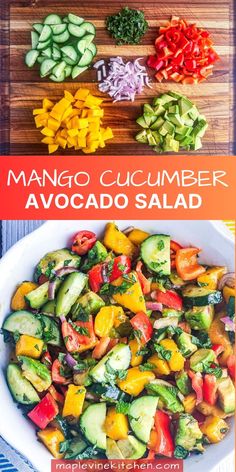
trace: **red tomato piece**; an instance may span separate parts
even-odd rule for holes
[[[55,359],[52,365],[52,381],[56,383],[57,384],[61,384],[65,385],[70,383],[71,379],[64,377],[61,373],[62,364],[61,363],[59,360],[60,359]]]
[[[141,286],[143,294],[145,295],[151,292],[151,281],[146,278],[142,272],[142,268],[143,264],[142,261],[138,261],[135,269],[138,277],[139,282]]]
[[[197,248],[185,248],[177,250],[175,259],[177,272],[180,277],[185,281],[193,280],[206,271],[205,267],[198,264],[197,257],[201,250]]]
[[[81,347],[85,347],[86,345],[90,346],[92,344],[96,341],[93,324],[93,318],[94,317],[90,316],[88,321],[81,321],[71,322],[63,321],[61,329],[62,329],[62,334],[66,347],[69,352],[78,352],[82,350]]]
[[[156,301],[170,308],[181,311],[183,307],[183,303],[182,299],[178,293],[173,290],[168,290],[165,292],[159,291],[161,290],[156,290]]]
[[[211,405],[215,405],[217,400],[217,381],[216,377],[212,374],[207,374],[204,376],[203,385],[203,398],[207,403]]]
[[[47,393],[43,398],[34,408],[34,409],[29,412],[27,416],[41,429],[45,429],[47,426],[55,417],[59,412],[59,410],[58,406],[56,402],[50,393]]]
[[[80,231],[75,235],[74,240],[72,246],[72,251],[76,253],[81,256],[85,255],[94,245],[97,239],[95,233],[85,230],[84,231]]]
[[[151,338],[153,333],[153,328],[152,324],[150,320],[146,314],[142,312],[138,312],[130,321],[130,322],[134,330],[137,330],[140,334],[140,339],[139,337],[140,342],[144,344],[148,342]]]

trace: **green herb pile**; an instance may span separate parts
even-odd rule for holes
[[[116,41],[117,45],[130,44],[139,44],[143,35],[144,35],[148,28],[148,24],[146,20],[143,12],[135,9],[129,9],[128,7],[124,7],[118,14],[112,15],[106,18],[106,27],[110,34]]]

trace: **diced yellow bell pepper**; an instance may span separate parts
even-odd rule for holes
[[[123,232],[121,232],[115,224],[114,222],[109,222],[111,223],[107,223],[105,231],[104,240],[104,245],[111,250],[117,254],[121,254],[132,257],[135,253],[136,252],[136,248],[134,245]]]
[[[88,131],[93,132],[99,132],[100,134],[100,123],[98,119],[96,122],[91,122],[88,120],[89,122]]]
[[[160,345],[165,349],[171,351],[172,354],[170,360],[168,360],[168,363],[171,371],[176,372],[182,370],[184,366],[185,360],[185,359],[179,350],[178,346],[177,345],[172,339],[167,339],[167,338],[161,341],[160,340]]]
[[[149,358],[147,362],[155,365],[156,366],[154,370],[153,368],[153,372],[158,376],[159,375],[169,375],[171,371],[170,370],[169,366],[166,360],[162,359],[159,358],[157,353],[155,353]]]
[[[85,101],[90,92],[88,89],[84,88],[79,88],[81,89],[78,89],[74,96],[74,97],[76,100],[80,100]]]
[[[87,118],[88,110],[87,109],[83,109],[81,113],[81,118]]]
[[[185,412],[185,413],[192,414],[196,406],[197,398],[196,400],[196,395],[195,393],[191,393],[189,394],[182,399],[184,400],[182,400]]]
[[[59,146],[58,144],[49,144],[48,147],[49,154],[51,154],[55,152],[55,150],[56,152]]]
[[[45,144],[55,144],[55,138],[53,137],[46,137],[42,139],[41,142]]]
[[[114,137],[112,129],[109,127],[107,127],[103,133],[103,137],[104,141],[111,139]]]
[[[103,100],[90,94],[88,94],[85,100],[84,106],[88,108],[95,108],[99,107],[102,104]]]
[[[54,105],[54,103],[50,100],[48,98],[44,98],[43,101],[43,108],[47,110],[53,107]]]
[[[155,375],[153,372],[149,371],[140,371],[139,367],[133,367],[129,369],[128,369],[126,378],[118,381],[118,385],[121,390],[129,394],[129,395],[136,396],[140,394],[148,383],[150,383],[150,381],[155,379]]]
[[[202,432],[207,438],[209,442],[214,444],[219,442],[223,439],[229,428],[228,424],[222,418],[215,416],[208,416],[200,427],[200,428]]]
[[[68,91],[66,89],[64,92],[64,98],[71,103],[73,103],[75,100],[74,96]]]
[[[134,244],[138,246],[147,238],[150,234],[146,232],[139,229],[133,229],[128,235],[128,239]]]
[[[135,338],[129,341],[129,345],[131,352],[131,361],[130,363],[132,367],[134,367],[138,366],[142,363],[143,359],[143,356],[138,354],[138,353],[142,348],[143,347],[141,343]]]
[[[35,123],[37,128],[41,128],[39,127],[45,126],[47,125],[48,117],[48,113],[43,113],[45,114],[35,116]]]
[[[60,127],[60,122],[51,117],[49,117],[47,125],[49,129],[50,128],[52,130],[57,131]]]
[[[60,443],[64,441],[65,440],[65,436],[63,434],[59,429],[51,427],[49,427],[37,433],[37,434],[39,438],[51,453],[56,459],[62,459],[64,455],[63,453],[60,453]]]
[[[222,276],[226,273],[227,269],[226,267],[221,267],[215,266],[217,267],[212,267],[207,270],[197,278],[197,282],[200,284],[205,284],[203,285],[211,290],[213,290],[217,289],[218,283]]]
[[[40,109],[34,109],[33,112],[34,117],[35,115],[39,115],[43,114],[47,112],[47,109],[43,108],[38,108]]]
[[[79,137],[82,138],[86,137],[88,133],[88,129],[86,128],[82,129],[79,131]]]
[[[49,137],[54,137],[55,135],[55,131],[47,127],[44,127],[41,131],[42,134]]]
[[[227,361],[229,356],[234,353],[234,350],[229,338],[228,334],[225,330],[225,326],[221,319],[225,314],[224,312],[220,312],[215,315],[215,316],[208,331],[209,336],[212,343],[213,344],[220,344],[224,347],[224,351],[219,358],[219,362],[222,366],[226,366],[227,365]]]
[[[223,289],[223,294],[224,300],[225,300],[227,304],[228,302],[230,297],[235,297],[235,288],[232,288],[225,285]]]
[[[126,439],[128,435],[128,431],[129,429],[127,416],[121,413],[117,413],[115,407],[111,407],[110,409],[109,407],[107,414],[104,427],[105,429],[106,435],[110,438],[117,441],[117,440]]]
[[[78,386],[71,384],[70,384],[66,393],[64,407],[63,406],[62,416],[64,417],[71,416],[74,418],[78,419],[82,412],[84,402],[85,398],[86,390],[84,386]]]
[[[132,285],[128,286],[127,290],[122,293],[114,293],[112,296],[115,301],[120,305],[121,305],[134,313],[142,312],[146,313],[146,306],[144,297],[142,291],[141,286],[138,280],[135,272],[132,272],[125,277],[127,278],[120,277],[111,283],[116,287],[122,286],[122,283],[127,283],[129,280]]]
[[[35,359],[39,359],[41,357],[44,345],[44,342],[40,339],[27,335],[21,335],[19,339],[16,344],[16,355],[19,356],[25,356],[30,357]]]
[[[100,136],[100,134],[97,130],[97,132],[89,132],[87,136],[87,143],[90,144],[94,141],[98,140]]]
[[[77,138],[78,137],[70,137],[70,135],[67,139],[67,140],[70,145],[71,146],[75,146],[73,147],[77,146],[78,141]]]
[[[38,285],[36,283],[25,281],[17,287],[16,291],[15,291],[11,300],[11,309],[15,311],[27,309],[27,304],[25,298],[26,295],[32,291],[37,288]]]

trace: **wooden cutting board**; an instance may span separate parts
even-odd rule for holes
[[[9,127],[10,153],[18,155],[43,154],[47,153],[47,147],[40,143],[41,135],[34,125],[31,109],[39,107],[42,99],[46,96],[52,99],[57,99],[62,96],[64,88],[74,93],[81,84],[97,95],[101,95],[97,88],[96,73],[92,68],[75,80],[60,84],[39,78],[38,70],[27,68],[24,63],[25,52],[30,48],[30,32],[32,23],[40,21],[51,11],[65,16],[70,11],[93,22],[97,29],[96,43],[98,47],[98,59],[120,55],[125,58],[133,58],[145,56],[154,51],[153,44],[156,37],[160,20],[168,20],[172,14],[180,16],[209,30],[215,43],[215,48],[222,59],[215,65],[213,77],[198,85],[179,85],[171,82],[160,84],[153,80],[152,89],[146,87],[142,94],[137,97],[134,103],[128,102],[113,103],[109,97],[103,95],[105,111],[105,124],[111,126],[114,132],[114,139],[102,150],[96,154],[117,155],[128,154],[138,155],[153,154],[150,146],[137,144],[134,138],[139,129],[135,121],[142,111],[142,103],[151,102],[152,97],[169,90],[178,91],[186,95],[195,102],[201,111],[208,118],[209,128],[204,139],[204,147],[196,154],[219,155],[233,154],[232,84],[232,70],[233,44],[231,18],[232,14],[231,9],[233,0],[207,0],[207,2],[196,0],[153,2],[131,1],[107,1],[93,0],[72,2],[67,0],[38,0],[31,1],[21,0],[10,3],[10,112]],[[116,46],[105,30],[104,21],[105,17],[116,12],[126,4],[134,8],[141,8],[144,12],[149,24],[149,29],[139,46]],[[68,149],[65,154],[79,154]],[[62,150],[57,154],[63,154]]]

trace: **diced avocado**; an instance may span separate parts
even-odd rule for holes
[[[141,131],[136,135],[135,139],[137,139],[135,140],[141,143],[146,144],[148,143],[147,133],[145,129]]]
[[[216,360],[215,353],[212,349],[208,349],[202,348],[196,351],[190,358],[190,369],[194,370],[196,372],[202,372],[206,369],[204,368]]]
[[[191,109],[188,113],[189,117],[195,121],[199,116],[199,112],[196,106],[194,104]]]
[[[174,413],[179,413],[184,411],[184,408],[178,397],[178,389],[171,384],[167,382],[160,379],[156,379],[152,381],[146,386],[147,391],[152,395],[154,394],[158,396],[163,402],[166,408],[170,411]]]
[[[111,460],[120,459],[124,459],[124,458],[118,446],[116,441],[112,439],[107,437],[106,444],[106,454],[107,458]]]
[[[155,139],[153,135],[152,136],[152,131],[150,130],[148,130],[147,133],[148,144],[151,146],[155,146],[157,144]]]
[[[65,280],[61,285],[58,292],[56,300],[56,315],[59,316],[63,315],[66,316],[69,312],[76,301],[78,297],[84,288],[86,284],[87,280],[87,276],[80,272],[74,272],[69,274]]]
[[[182,317],[183,313],[183,311],[180,311],[169,308],[163,308],[162,312],[162,316],[165,317],[172,317],[170,318],[175,317],[176,319],[176,317],[180,319]]]
[[[138,124],[143,128],[147,128],[149,127],[146,122],[143,116],[139,117],[136,121],[137,125]]]
[[[183,395],[188,395],[191,391],[191,383],[188,374],[183,370],[175,374],[175,376],[176,384],[178,388]]]
[[[52,383],[51,376],[50,372],[46,366],[39,361],[25,356],[19,356],[18,358],[21,364],[23,372],[23,376],[32,383],[32,384],[38,392],[42,392],[48,389]]]
[[[69,446],[66,453],[64,457],[65,461],[67,459],[75,459],[77,455],[81,453],[86,449],[88,445],[84,440],[79,437],[76,437],[73,439],[68,440]]]
[[[7,379],[8,385],[13,396],[16,401],[22,404],[26,404],[27,405],[36,403],[40,401],[40,399],[36,391],[29,381],[24,377],[20,368],[17,364],[9,363],[7,370]]]
[[[178,126],[175,128],[175,132],[180,135],[181,135],[182,138],[189,135],[191,132],[191,128],[188,127],[183,125],[184,126]]]
[[[179,126],[183,126],[183,121],[180,115],[176,114],[172,114],[168,113],[166,115],[166,119],[174,125]]]
[[[152,135],[155,141],[155,144],[159,144],[161,139],[160,135],[158,131],[152,130]]]
[[[40,312],[40,313],[44,313],[52,315],[56,314],[55,313],[56,302],[55,300],[51,300],[47,302],[41,307]]]
[[[156,116],[159,116],[164,113],[165,109],[161,104],[158,104],[158,105],[154,107],[154,112]]]
[[[208,126],[208,123],[204,120],[200,120],[194,128],[192,132],[192,136],[201,138],[202,137],[203,137]]]
[[[185,97],[181,97],[178,101],[178,104],[180,108],[180,114],[181,116],[186,114],[187,113],[192,109],[193,105],[191,101]]]
[[[35,280],[38,281],[39,277],[43,274],[49,278],[53,275],[55,271],[67,266],[79,268],[81,257],[76,254],[72,252],[65,248],[66,249],[62,249],[47,253],[39,262],[36,268],[35,273]]]
[[[219,403],[221,407],[226,414],[230,414],[234,412],[235,410],[235,388],[233,383],[230,377],[228,377],[224,378],[218,379],[218,385]]]
[[[212,305],[209,305],[201,307],[195,306],[193,306],[192,309],[185,312],[185,317],[191,328],[195,330],[208,330],[210,327],[214,317],[214,306]]]
[[[202,148],[202,144],[201,139],[200,137],[196,137],[193,145],[193,150],[197,150]]]
[[[191,335],[183,331],[182,333],[176,336],[176,341],[179,348],[184,357],[188,358],[189,357],[198,349],[195,343],[194,345],[191,340]]]
[[[174,139],[173,137],[168,134],[169,135],[166,135],[165,141],[164,148],[163,148],[165,152],[178,152],[179,150],[179,142]]]
[[[96,315],[99,311],[105,304],[105,303],[101,297],[95,293],[91,291],[90,291],[78,298],[71,310],[71,312],[73,320],[80,320],[84,321],[88,320],[89,315]]]
[[[96,242],[93,247],[89,250],[85,261],[82,265],[81,268],[82,271],[87,271],[92,267],[97,264],[104,261],[108,255],[107,250],[103,244],[99,241],[96,241]]]
[[[175,129],[174,125],[168,121],[165,121],[164,123],[159,130],[159,133],[163,136],[167,136],[165,135],[170,134],[172,135],[174,133]]]
[[[169,95],[174,98],[171,99],[178,100],[183,97],[182,96],[182,95],[176,92],[171,91],[170,93],[169,91]]]
[[[179,106],[177,105],[172,105],[173,106],[170,106],[168,111],[170,112],[168,113],[175,114],[179,114]]]
[[[122,455],[125,459],[139,459],[143,456],[146,451],[146,447],[143,443],[133,436],[131,435],[127,435],[129,436],[125,439],[119,440],[117,441],[117,445]]]
[[[175,438],[175,446],[181,446],[188,451],[199,450],[197,451],[203,452],[202,439],[203,435],[200,429],[197,421],[192,415],[188,414],[181,414],[178,421],[177,430]]]
[[[165,122],[164,120],[160,115],[152,124],[150,127],[151,130],[158,130]]]
[[[155,115],[152,113],[153,114],[149,113],[145,113],[144,112],[143,117],[145,121],[148,126],[149,127],[156,119]]]

